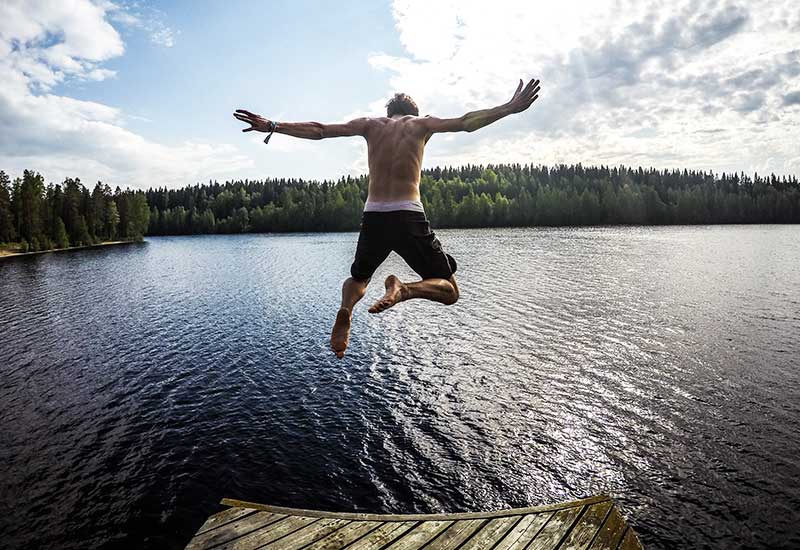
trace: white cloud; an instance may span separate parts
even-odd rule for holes
[[[124,44],[116,29],[109,22],[109,17],[132,24],[142,19],[109,2],[94,3],[87,0],[20,1],[4,0],[0,5],[0,117],[0,166],[9,173],[20,173],[27,168],[41,171],[49,180],[58,181],[70,175],[91,183],[99,179],[113,186],[147,187],[153,185],[182,186],[253,166],[253,162],[231,145],[202,143],[190,140],[177,144],[166,145],[149,140],[123,127],[127,116],[118,109],[97,102],[81,100],[51,93],[54,86],[68,79],[99,81],[112,77],[116,73],[100,66],[102,62],[124,54]],[[166,34],[160,40],[171,41],[171,34]]]
[[[466,0],[432,4],[410,0],[395,0],[393,11],[399,36],[408,55],[392,56],[380,52],[369,56],[373,67],[389,71],[392,90],[410,92],[424,113],[452,116],[502,103],[510,97],[519,78],[541,77],[543,91],[531,110],[473,134],[446,139],[434,137],[427,148],[425,165],[512,161],[550,164],[560,162],[646,165],[736,171],[800,173],[796,145],[790,139],[800,120],[795,94],[800,88],[799,12],[791,1],[733,1],[716,3],[616,0],[586,2],[563,0],[555,3]]]
[[[97,65],[101,62],[120,55],[124,52],[123,43],[115,29],[104,19],[104,8],[87,1],[30,1],[8,0],[0,3],[0,69],[5,77],[20,76],[28,86],[46,90],[70,76],[97,79],[109,76],[108,72],[97,71]]]
[[[651,0],[560,0],[556,3],[467,0],[431,2],[396,0],[392,9],[404,55],[370,54],[370,66],[390,74],[390,91],[344,119],[384,112],[385,101],[396,91],[410,92],[425,113],[451,117],[509,100],[519,78],[538,77],[542,79],[542,95],[531,109],[475,133],[437,136],[427,146],[425,166],[498,162],[616,164],[800,174],[800,156],[792,139],[800,120],[800,11],[789,1],[662,2]],[[54,92],[59,84],[71,81],[103,81],[117,75],[104,64],[126,53],[121,31],[144,33],[154,44],[169,48],[180,35],[161,12],[138,2],[95,0],[0,0],[0,168],[15,174],[26,168],[38,169],[52,182],[75,175],[90,183],[99,179],[113,186],[186,185],[216,177],[260,176],[280,170],[301,175],[343,162],[350,174],[367,173],[366,147],[361,139],[326,145],[275,135],[266,150],[252,133],[236,147],[187,139],[182,143],[158,143],[128,130],[127,123],[144,118],[95,101],[78,100]],[[301,164],[313,154],[315,163]]]
[[[174,46],[175,40],[175,33],[169,28],[160,28],[151,32],[151,41],[156,44],[166,47],[170,47]]]
[[[179,32],[166,25],[166,17],[163,12],[155,8],[136,2],[123,1],[116,4],[109,2],[104,3],[109,13],[110,19],[127,27],[140,29],[147,33],[152,43],[164,47],[173,47]]]

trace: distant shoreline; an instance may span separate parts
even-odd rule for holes
[[[23,252],[11,252],[5,249],[0,249],[0,260],[7,258],[36,255],[57,252],[61,252],[85,249],[96,248],[113,245],[130,244],[137,242],[133,240],[126,240],[122,241],[110,241],[89,245],[45,250],[41,251]]]

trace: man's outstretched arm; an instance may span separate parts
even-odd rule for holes
[[[532,79],[523,90],[523,80],[521,80],[511,100],[505,104],[492,108],[470,112],[458,118],[445,119],[434,117],[425,117],[423,120],[429,133],[466,131],[471,132],[488,125],[508,115],[521,112],[529,108],[538,97],[538,92],[540,91],[539,80]]]
[[[238,110],[234,112],[234,118],[251,125],[241,131],[246,132],[252,131],[267,132],[272,131],[273,124],[275,125],[274,132],[306,139],[317,139],[352,136],[365,136],[370,118],[358,118],[345,123],[337,124],[325,124],[317,122],[279,122],[269,120],[245,110]]]

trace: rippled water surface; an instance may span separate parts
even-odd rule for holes
[[[330,327],[355,246],[356,234],[266,235],[153,238],[142,244],[0,261],[0,530],[5,548],[181,548],[224,496],[295,507],[383,512],[424,512],[482,510],[548,503],[599,493],[612,494],[649,548],[798,547],[800,516],[800,231],[796,226],[554,229],[440,231],[440,239],[458,262],[462,300],[452,307],[414,301],[375,317],[365,312],[386,274],[412,275],[397,256],[389,257],[356,311],[349,354],[340,362],[326,350]]]

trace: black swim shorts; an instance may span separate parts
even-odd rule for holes
[[[387,257],[392,250],[400,255],[412,269],[424,279],[433,278],[449,279],[457,270],[456,261],[442,250],[441,244],[430,227],[428,220],[423,212],[401,210],[389,212],[364,212],[354,261],[351,267],[351,274],[353,278],[364,281],[370,279],[377,268]]]

